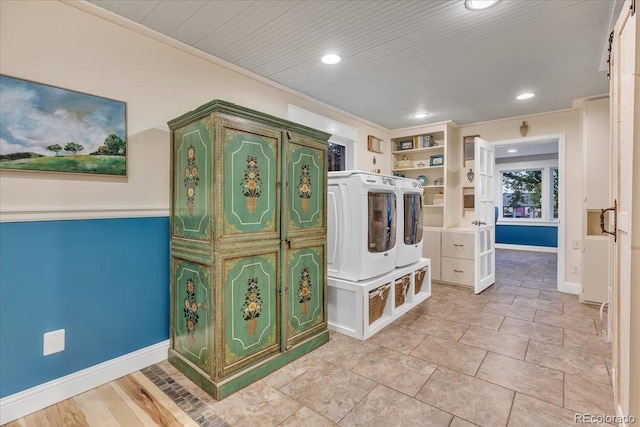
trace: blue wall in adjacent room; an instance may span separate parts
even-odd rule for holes
[[[558,239],[557,234],[557,227],[553,226],[538,226],[516,225],[496,225],[496,233],[495,242],[498,244],[507,244],[533,246],[553,247],[557,247]]]
[[[139,218],[0,223],[0,397],[4,397],[168,339],[169,311],[169,218]],[[58,329],[66,329],[66,350],[49,356],[43,356],[43,333]]]

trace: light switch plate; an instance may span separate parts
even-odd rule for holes
[[[64,351],[65,347],[65,332],[64,328],[59,330],[52,331],[44,334],[43,347],[43,355],[48,355],[63,351]]]
[[[572,264],[572,271],[570,271],[574,274],[579,274],[580,272],[580,263],[576,262],[575,262],[573,263]]]

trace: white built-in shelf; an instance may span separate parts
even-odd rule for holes
[[[412,171],[426,170],[431,169],[444,168],[444,166],[427,166],[425,167],[420,167],[406,168],[396,169],[392,169],[393,172]]]
[[[423,207],[426,208],[443,208],[443,205],[437,205],[427,204],[423,204]]]
[[[423,185],[423,188],[444,188],[444,185]]]
[[[433,151],[440,151],[444,149],[444,145],[439,145],[437,146],[414,149],[392,151],[392,154],[404,154],[421,153]]]

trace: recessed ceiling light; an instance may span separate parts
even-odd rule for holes
[[[518,151],[517,149],[510,149],[506,151],[509,153],[514,153]]]
[[[417,112],[412,115],[412,117],[418,119],[425,118],[429,116],[429,113],[423,112]]]
[[[522,93],[515,98],[518,100],[524,100],[529,99],[535,96],[535,94],[533,93]]]
[[[335,54],[327,54],[321,58],[322,62],[326,64],[335,64],[341,61],[341,57]]]
[[[471,10],[482,10],[490,7],[498,3],[501,0],[465,0],[465,7],[466,7]]]

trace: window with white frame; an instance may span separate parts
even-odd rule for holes
[[[345,144],[340,143],[332,141],[328,141],[327,159],[328,171],[341,171],[346,170],[347,158],[347,148]]]
[[[558,221],[558,172],[557,159],[544,161],[524,162],[505,164],[496,164],[496,168],[499,173],[498,183],[500,187],[496,193],[498,197],[496,204],[499,208],[499,219],[505,221],[525,222],[536,221]]]
[[[336,171],[354,169],[356,162],[356,144],[358,140],[358,130],[345,124],[335,121],[313,112],[301,108],[294,105],[288,104],[288,119],[294,122],[327,132],[331,134],[328,144],[327,162],[329,171]]]
[[[535,170],[524,170],[502,171],[502,218],[508,218],[518,219],[525,218],[542,218],[542,170],[537,169]]]

